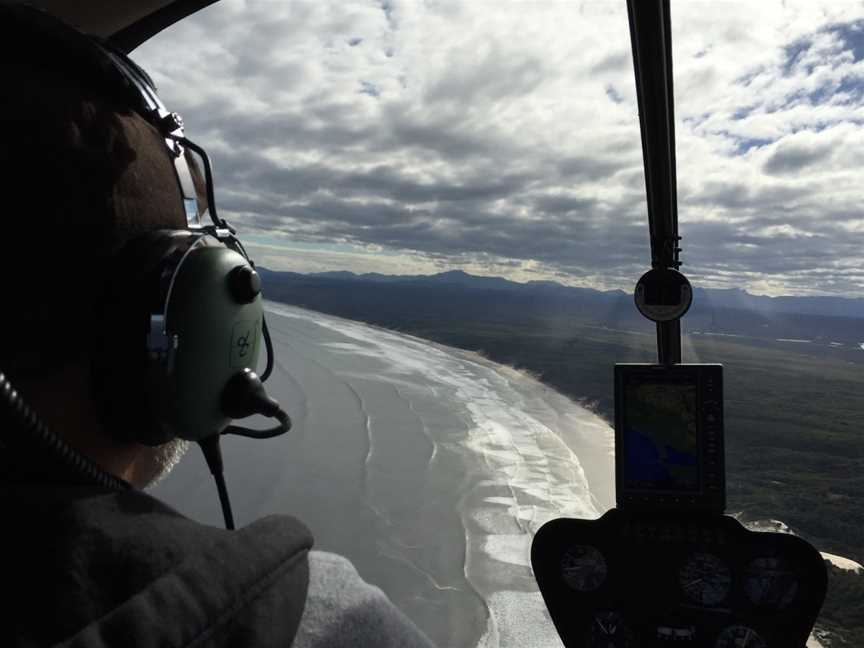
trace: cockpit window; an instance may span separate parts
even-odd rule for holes
[[[343,553],[440,645],[554,645],[558,640],[530,572],[531,535],[552,517],[596,517],[615,504],[612,441],[614,362],[655,362],[654,328],[633,305],[634,283],[650,265],[641,143],[626,3],[246,3],[223,0],[166,31],[132,53],[158,84],[164,103],[184,116],[187,134],[212,156],[219,213],[239,229],[261,274],[277,356],[278,397],[295,420],[295,433],[270,445],[228,440],[225,454],[239,519],[284,511],[309,523],[320,547]],[[814,544],[829,562],[829,593],[811,645],[864,645],[864,314],[864,226],[860,177],[864,106],[864,7],[825,1],[801,3],[672,3],[678,201],[683,267],[694,287],[693,305],[683,320],[684,361],[724,363],[727,511],[751,528],[796,533]],[[190,516],[219,524],[218,506],[188,486],[204,476],[204,467],[184,464],[156,490]]]

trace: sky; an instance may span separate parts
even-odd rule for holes
[[[305,272],[340,270],[420,275],[455,269],[521,281],[554,280],[565,284],[630,290],[650,264],[641,145],[625,2],[382,1],[360,2],[222,0],[152,39],[132,54],[153,76],[167,105],[184,116],[188,136],[206,148],[215,162],[217,207],[239,229],[258,264],[272,269]],[[864,2],[706,2],[671,0],[682,270],[698,286],[744,288],[758,294],[829,294],[864,297]]]

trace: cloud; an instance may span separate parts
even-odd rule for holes
[[[832,147],[828,144],[819,144],[809,147],[785,142],[776,149],[766,161],[763,167],[765,172],[771,175],[776,175],[801,171],[804,168],[825,160],[832,153]]]
[[[649,263],[641,151],[626,11],[623,3],[574,3],[370,2],[272,3],[223,0],[159,35],[134,55],[153,74],[167,103],[185,116],[190,135],[208,148],[215,161],[219,205],[243,230],[266,240],[328,246],[328,255],[295,246],[282,265],[319,269],[326,260],[369,271],[379,255],[382,270],[396,267],[437,268],[460,267],[517,276],[629,289]],[[772,290],[864,295],[864,280],[857,268],[864,242],[858,171],[864,161],[864,47],[862,6],[767,2],[734,7],[675,2],[673,9],[679,208],[687,272],[704,285],[771,286]],[[268,263],[278,263],[277,250],[267,248]]]

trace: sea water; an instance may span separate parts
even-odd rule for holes
[[[226,474],[239,525],[270,513],[293,513],[311,527],[318,548],[348,555],[365,579],[377,585],[440,646],[560,646],[530,569],[530,538],[544,522],[557,517],[596,518],[613,504],[613,434],[607,422],[585,407],[548,388],[529,375],[470,353],[368,325],[268,302],[268,320],[278,360],[267,390],[291,413],[295,426],[287,436],[267,441],[225,440]],[[190,457],[154,492],[186,514],[214,525],[220,522],[217,500],[202,460]]]

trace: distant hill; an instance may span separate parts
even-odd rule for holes
[[[859,299],[825,296],[783,296],[775,297],[752,295],[741,289],[711,289],[695,288],[694,298],[720,307],[768,313],[779,313],[841,317],[864,318],[864,299]]]
[[[396,276],[373,273],[359,275],[345,271],[308,274],[277,272],[260,268],[267,298],[393,328],[412,328],[423,322],[438,324],[450,320],[490,321],[511,324],[564,326],[568,320],[611,328],[651,332],[654,326],[642,318],[635,309],[631,295],[620,290],[605,291],[565,286],[551,281],[515,282],[499,277],[476,276],[458,270],[431,275]],[[771,340],[784,339],[807,340],[820,344],[857,348],[864,340],[864,300],[833,297],[772,297],[752,295],[743,290],[695,288],[694,305],[684,319],[685,330],[691,333],[730,335]]]
[[[622,296],[627,294],[620,290],[606,291],[598,291],[591,289],[570,287],[551,281],[532,281],[525,283],[514,282],[500,277],[479,276],[470,274],[460,270],[454,270],[431,275],[386,275],[378,273],[357,274],[345,271],[314,273],[299,276],[333,279],[387,283],[412,283],[430,285],[458,285],[475,289],[525,291],[525,290],[576,294],[594,293],[598,294]],[[265,269],[270,274],[276,275],[297,274],[273,272]]]
[[[766,313],[779,313],[841,317],[864,318],[864,299],[823,296],[785,296],[773,297],[761,295],[753,295],[742,289],[717,289],[695,288],[694,301],[717,307]],[[529,290],[571,295],[593,293],[622,296],[628,294],[620,290],[606,291],[569,287],[553,281],[532,281],[525,283],[514,282],[500,277],[478,276],[459,270],[454,270],[431,275],[386,275],[378,273],[357,274],[346,271],[312,273],[304,276],[357,281],[367,281],[393,283],[457,284],[477,289]]]

